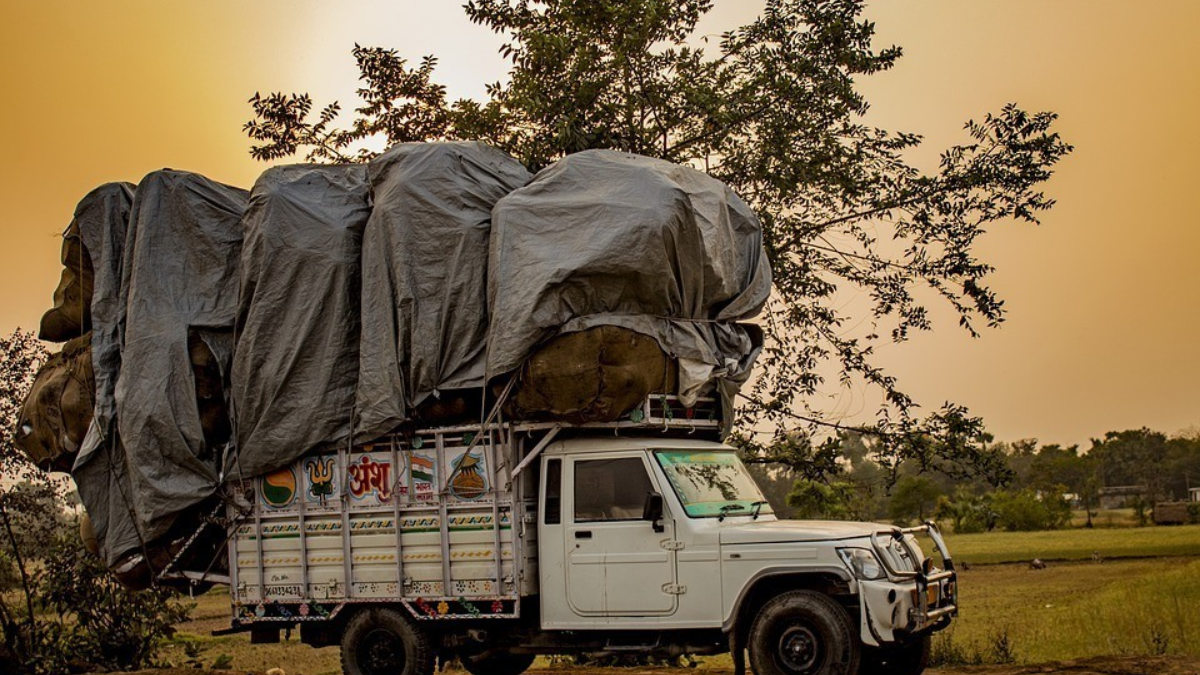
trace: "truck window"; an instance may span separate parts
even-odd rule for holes
[[[561,523],[561,459],[551,459],[547,461],[546,479],[544,523],[556,525]]]
[[[720,517],[724,515],[749,515],[753,513],[772,513],[771,508],[748,472],[733,450],[702,451],[681,449],[677,450],[656,450],[654,454],[689,517]]]
[[[574,492],[575,498],[574,521],[579,522],[635,520],[641,519],[647,493],[654,491],[644,464],[639,457],[616,459],[580,461],[575,463]]]

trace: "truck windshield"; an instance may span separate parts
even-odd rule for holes
[[[653,453],[690,517],[714,517],[772,513],[761,492],[734,451],[658,450]]]

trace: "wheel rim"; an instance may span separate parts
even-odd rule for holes
[[[795,625],[787,628],[780,636],[777,649],[777,656],[782,667],[789,672],[798,674],[813,672],[819,662],[822,650],[820,642],[812,630],[805,626]]]
[[[375,628],[366,634],[359,644],[356,656],[364,675],[395,675],[403,671],[405,664],[404,646],[401,638],[392,631],[382,628]]]

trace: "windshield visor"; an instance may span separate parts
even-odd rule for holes
[[[774,513],[759,489],[734,451],[656,450],[654,454],[689,517],[715,517]]]

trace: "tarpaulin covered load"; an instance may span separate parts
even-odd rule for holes
[[[73,221],[64,234],[64,273],[55,297],[55,307],[42,319],[42,338],[60,339],[75,331],[91,328],[91,332],[67,343],[48,363],[38,377],[58,401],[52,405],[41,395],[36,384],[22,413],[30,419],[34,437],[52,427],[60,427],[61,435],[51,442],[50,451],[61,454],[52,460],[54,468],[72,470],[84,505],[96,514],[97,530],[102,542],[111,534],[116,540],[137,541],[127,480],[123,480],[125,462],[122,450],[111,443],[115,410],[115,387],[120,359],[121,325],[124,314],[124,297],[121,292],[124,247],[135,187],[128,183],[107,183],[86,194],[75,209]],[[48,334],[63,329],[68,323],[78,327],[56,336]],[[106,561],[113,563],[118,552],[106,549]]]
[[[769,297],[771,274],[762,246],[760,224],[751,209],[724,184],[694,169],[651,158],[598,149],[570,155],[538,174],[527,186],[508,195],[494,207],[489,269],[489,301],[492,318],[488,336],[487,372],[491,378],[518,370],[536,348],[559,335],[611,325],[651,337],[678,362],[678,391],[686,405],[715,385],[728,407],[761,348],[761,332],[754,326],[735,323],[755,316]]]
[[[100,186],[83,197],[76,207],[72,221],[63,234],[63,272],[54,296],[55,307],[43,317],[40,337],[49,341],[71,340],[43,366],[23,407],[16,435],[17,442],[37,464],[68,472],[75,461],[93,417],[92,405],[97,404],[97,377],[102,385],[107,419],[111,419],[113,381],[103,368],[93,376],[93,360],[108,366],[116,350],[115,331],[97,330],[99,337],[95,340],[86,331],[91,329],[93,310],[103,314],[113,306],[106,300],[109,293],[119,289],[122,253],[134,186],[127,183],[108,183]],[[94,287],[98,287],[104,292],[94,293]]]
[[[240,305],[232,377],[232,393],[238,455],[228,461],[227,474],[250,477],[283,466],[309,451],[348,439],[359,364],[360,261],[363,229],[371,212],[366,167],[296,165],[272,168],[257,180],[242,220],[243,234]]]
[[[479,142],[400,144],[371,161],[369,167],[374,206],[363,240],[363,268],[361,363],[358,387],[356,437],[369,441],[411,418],[423,406],[449,391],[483,387],[487,329],[487,266],[492,206],[503,196],[527,183],[531,176],[514,158]]]
[[[215,369],[227,375],[232,350],[234,321],[237,312],[241,242],[241,219],[249,193],[191,173],[167,170],[150,173],[137,187],[127,238],[123,289],[127,305],[120,376],[115,391],[120,442],[124,445],[138,523],[147,542],[164,534],[178,514],[215,493],[218,486],[220,450],[210,428],[207,439],[201,423],[202,403],[197,400],[198,387],[188,340],[198,338],[213,356],[212,363],[198,367],[200,376]],[[139,542],[108,542],[110,554],[121,545]]]
[[[758,221],[748,207],[721,183],[690,168],[618,152],[592,151],[571,155],[533,178],[514,159],[481,143],[397,145],[365,167],[286,166],[266,172],[251,194],[192,174],[167,170],[151,174],[137,187],[114,184],[90,194],[76,214],[81,245],[95,265],[92,311],[96,414],[73,470],[107,562],[142,572],[130,555],[143,554],[151,567],[173,556],[181,530],[197,522],[197,505],[215,495],[222,480],[260,474],[324,445],[375,438],[404,423],[428,423],[421,411],[518,373],[520,382],[508,401],[519,413],[579,422],[614,418],[651,391],[677,391],[687,404],[715,387],[727,404],[747,375],[762,342],[757,327],[736,323],[758,313],[771,287]],[[235,408],[232,428],[226,412],[230,396]],[[226,452],[232,434],[239,453]]]
[[[64,232],[61,260],[64,268],[53,296],[53,307],[42,316],[38,337],[45,341],[62,342],[79,337],[91,330],[95,277],[106,274],[107,270],[93,271],[93,260],[103,255],[103,247],[114,241],[118,247],[123,246],[125,229],[135,186],[127,183],[109,183],[100,186],[85,196],[77,205],[72,222]],[[116,258],[118,284],[120,272],[120,254]]]

